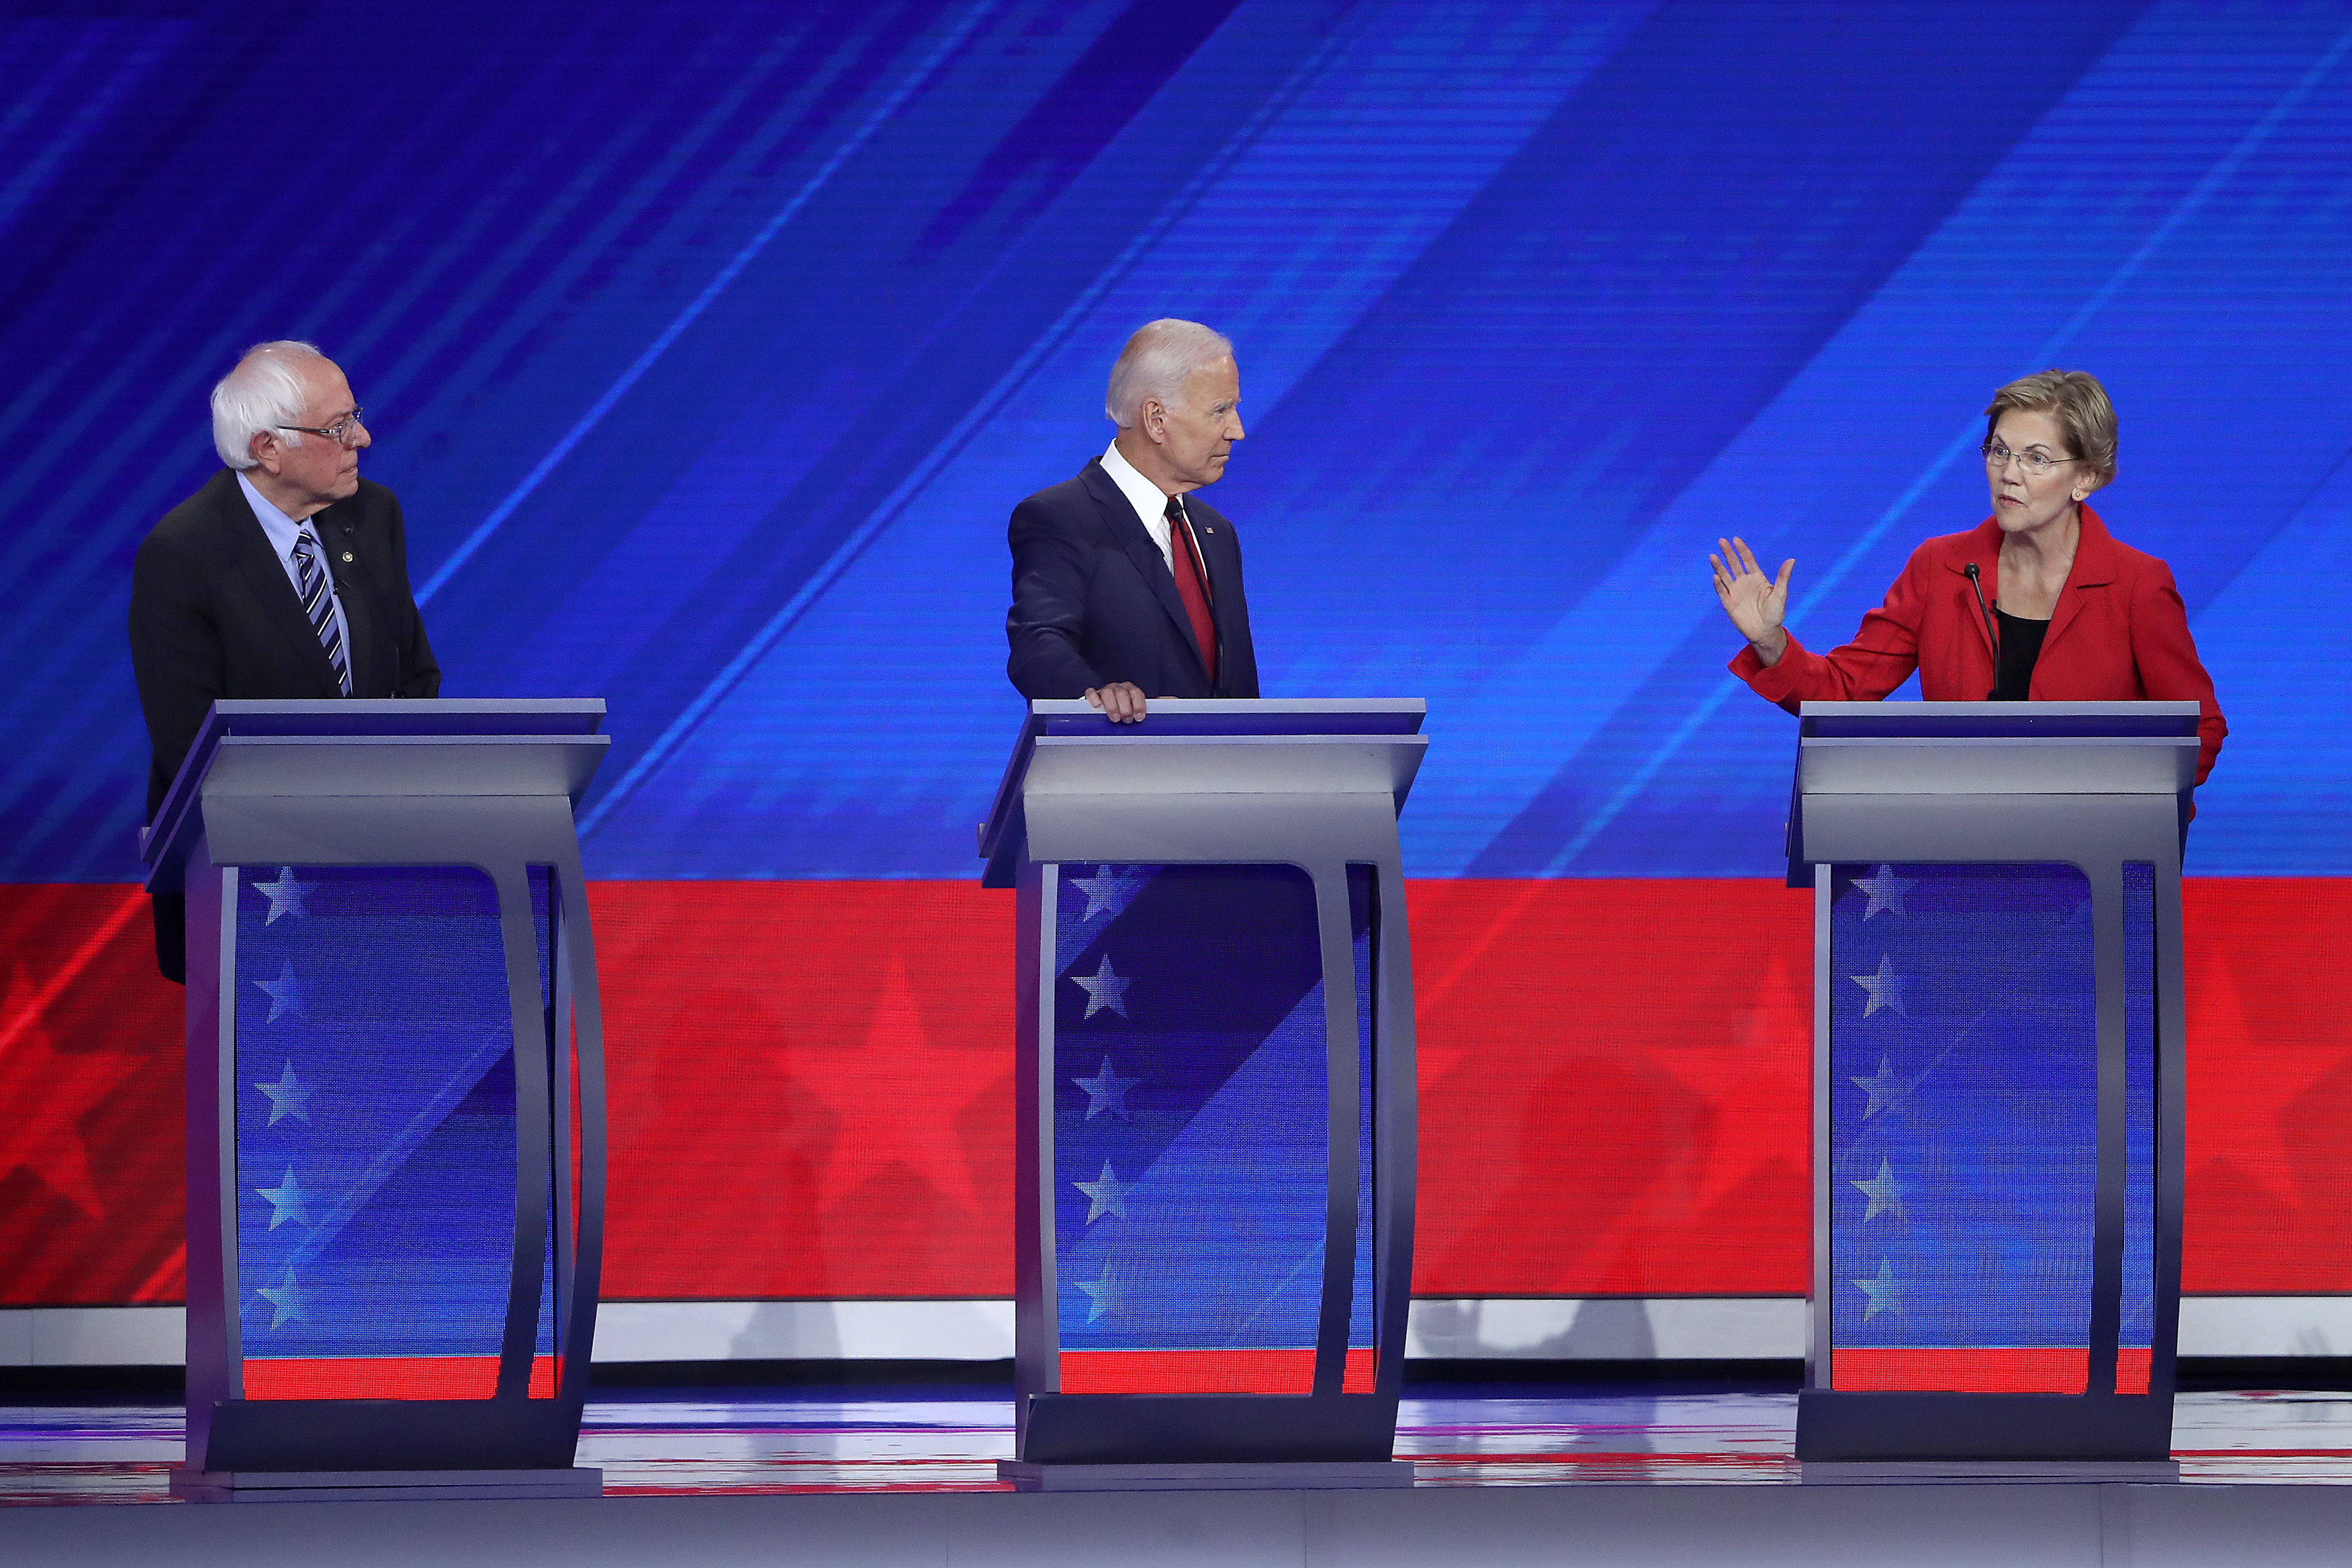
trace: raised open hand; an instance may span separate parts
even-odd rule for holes
[[[1788,641],[1782,624],[1794,559],[1782,561],[1776,577],[1767,578],[1746,542],[1736,537],[1728,540],[1717,539],[1722,554],[1709,556],[1715,589],[1726,612],[1768,666],[1777,662]]]

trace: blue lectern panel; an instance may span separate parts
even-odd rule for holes
[[[1376,1293],[1371,1281],[1374,1249],[1376,1061],[1375,1034],[1376,972],[1379,930],[1376,867],[1359,863],[1349,866],[1349,893],[1358,1028],[1358,1197],[1354,1272],[1344,1392],[1370,1392],[1373,1386],[1377,1344]]]
[[[2089,881],[2066,864],[1834,866],[1831,967],[1832,1387],[2080,1392],[2086,1386],[2095,1220],[2097,1066],[2095,976]]]
[[[1321,1298],[1328,1197],[1328,1034],[1315,894],[1305,872],[1282,865],[1071,866],[1058,878],[1054,1116],[1057,1298],[1064,1392],[1309,1392]],[[1360,1291],[1370,1293],[1367,1259],[1359,1257]]]
[[[237,1300],[247,1396],[488,1397],[493,1390],[508,1301],[514,1218],[517,1131],[512,1019],[496,889],[476,868],[279,867],[239,871],[236,983]],[[541,1312],[541,1354],[549,1348],[551,1321]]]
[[[2127,862],[2122,867],[2126,1077],[2126,1175],[2119,1346],[2118,1393],[2147,1393],[2148,1378],[2147,1356],[2153,1342],[2157,1051],[2156,986],[2155,867],[2149,862]]]
[[[533,1366],[529,1396],[554,1398],[557,1384],[554,1340],[558,1307],[555,1273],[559,1216],[577,1214],[576,1190],[571,1205],[558,1207],[555,1185],[564,1172],[579,1170],[576,1108],[551,1119],[549,1167],[550,1182],[546,1202]],[[541,1014],[548,1048],[550,1107],[572,1106],[576,1066],[572,1056],[577,1043],[560,1031],[554,961],[556,898],[552,866],[536,865],[526,868],[532,907]],[[574,1147],[557,1148],[552,1140],[555,1126],[571,1128]]]

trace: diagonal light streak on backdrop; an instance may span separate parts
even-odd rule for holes
[[[2121,264],[2026,361],[2021,375],[2046,366],[2145,266],[2278,129],[2352,48],[2352,29],[2347,29],[2200,180]],[[1646,789],[1657,774],[1744,684],[1727,676],[1703,698],[1549,860],[1540,875],[1556,878]],[[1799,603],[1794,615],[1800,620],[1817,609],[1931,486],[1981,439],[1978,424],[1971,420],[1833,563]]]
[[[1306,84],[1318,78],[1343,42],[1336,30],[1198,172],[1027,348],[1013,363],[789,598],[577,821],[583,839],[644,783],[780,640],[962,450],[983,423],[1064,345],[1081,322],[1294,103]]]
[[[426,604],[528,498],[779,235],[835,177],[849,159],[869,143],[915,93],[995,10],[993,5],[973,5],[960,25],[942,36],[929,53],[861,123],[650,343],[545,455],[465,539],[415,595],[419,606]]]

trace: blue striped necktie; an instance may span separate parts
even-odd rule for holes
[[[303,609],[335,672],[342,695],[348,697],[353,689],[341,632],[333,612],[333,604],[310,530],[305,526],[298,534],[292,553],[298,574],[298,585]]]

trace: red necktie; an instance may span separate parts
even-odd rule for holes
[[[1170,497],[1165,514],[1169,521],[1171,566],[1178,594],[1186,611],[1210,685],[1213,690],[1217,676],[1217,638],[1202,573],[1194,554],[1195,547],[1180,497]]]

